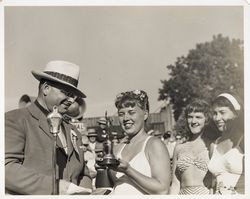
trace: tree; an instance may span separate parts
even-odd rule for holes
[[[194,98],[202,98],[210,102],[218,93],[228,91],[238,93],[243,100],[244,82],[243,41],[236,39],[230,39],[219,34],[219,35],[213,37],[212,41],[203,43],[197,44],[195,49],[191,49],[186,57],[182,56],[177,58],[177,60],[174,65],[168,65],[167,68],[171,77],[167,80],[161,80],[162,84],[162,88],[159,89],[159,100],[169,100],[173,104],[174,116],[175,120],[177,120],[181,114],[185,106]]]

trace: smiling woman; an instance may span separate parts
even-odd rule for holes
[[[146,120],[147,120],[149,112],[149,104],[146,92],[138,90],[121,93],[117,96],[115,104],[118,110],[118,113],[120,124],[128,138],[129,143],[122,143],[116,146],[115,150],[115,154],[119,160],[120,163],[118,167],[112,168],[114,172],[112,171],[114,183],[115,184],[113,194],[118,195],[158,194],[167,194],[169,190],[170,180],[170,161],[168,152],[163,142],[159,139],[148,135],[144,129]]]
[[[194,194],[196,195],[209,194],[209,190],[204,183],[204,179],[207,177],[209,157],[209,151],[208,147],[211,141],[205,136],[205,128],[208,124],[210,120],[210,109],[208,104],[206,101],[199,99],[195,99],[186,107],[185,112],[185,116],[189,130],[189,139],[186,143],[182,144],[176,146],[174,153],[173,162],[173,175],[172,184],[170,190],[170,194],[178,194],[182,195],[187,194]]]
[[[215,194],[237,194],[236,186],[240,178],[242,175],[244,180],[244,128],[243,107],[240,99],[235,95],[228,93],[223,93],[218,95],[213,102],[213,119],[217,128],[221,132],[221,136],[211,145],[211,152],[212,156],[209,165],[209,169],[214,176],[216,181]]]

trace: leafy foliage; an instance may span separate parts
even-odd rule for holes
[[[169,98],[173,106],[175,120],[177,120],[181,114],[185,106],[194,98],[201,98],[205,99],[209,102],[219,93],[228,91],[238,93],[243,99],[244,83],[243,41],[236,39],[230,39],[219,34],[219,35],[213,37],[212,41],[203,43],[197,44],[195,49],[190,50],[187,56],[178,57],[174,65],[168,65],[167,68],[171,77],[167,80],[162,80],[162,88],[159,89],[159,100],[168,100]]]

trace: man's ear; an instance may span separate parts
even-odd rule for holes
[[[146,121],[148,119],[149,113],[146,109],[144,115],[144,121]]]
[[[43,95],[47,96],[50,91],[51,88],[50,85],[46,82],[45,81],[41,88],[42,90]]]

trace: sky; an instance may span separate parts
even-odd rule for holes
[[[38,87],[38,82],[31,74],[30,70],[42,71],[47,63],[52,60],[64,60],[72,62],[80,66],[81,73],[78,87],[87,95],[86,102],[87,106],[85,117],[103,116],[107,109],[109,116],[116,113],[114,102],[115,97],[118,93],[129,90],[140,89],[144,90],[148,93],[151,112],[157,112],[164,102],[158,101],[159,90],[162,86],[161,80],[169,79],[169,72],[165,66],[175,63],[177,57],[186,56],[189,50],[195,48],[196,44],[211,41],[214,35],[221,34],[230,38],[243,39],[243,8],[238,6],[127,6],[83,6],[61,7],[57,6],[21,7],[5,7],[4,43],[5,63],[4,67],[5,111],[17,108],[19,98],[24,94],[37,97]]]

